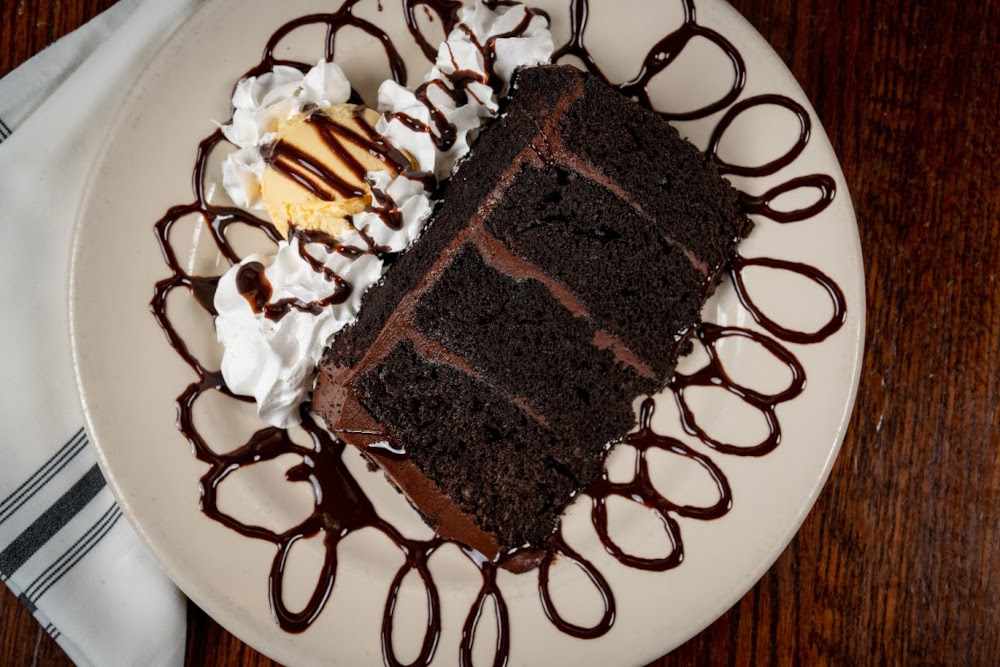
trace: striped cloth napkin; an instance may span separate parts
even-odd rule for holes
[[[78,665],[181,665],[184,659],[186,602],[139,542],[112,497],[90,451],[75,390],[67,333],[65,291],[71,229],[87,175],[115,109],[148,59],[197,5],[197,0],[122,0],[107,12],[39,54],[0,81],[0,285],[0,379],[0,577]]]

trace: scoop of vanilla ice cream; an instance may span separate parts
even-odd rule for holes
[[[331,62],[321,61],[305,74],[295,68],[278,65],[272,71],[259,76],[243,78],[237,85],[232,100],[234,110],[231,122],[220,127],[226,139],[241,149],[229,155],[223,164],[223,186],[236,205],[251,210],[262,210],[266,208],[260,189],[265,166],[259,148],[274,140],[282,124],[301,113],[309,105],[332,106],[346,103],[351,95],[350,83],[339,66]]]
[[[337,191],[326,188],[322,197],[277,168],[273,162],[266,164],[261,177],[262,197],[272,222],[281,234],[287,238],[290,224],[299,229],[317,230],[336,237],[351,228],[350,217],[362,212],[371,201],[371,188],[365,177],[368,171],[382,171],[393,174],[398,171],[394,165],[385,163],[362,146],[341,138],[332,146],[315,119],[316,114],[321,114],[338,126],[362,136],[373,129],[380,116],[373,110],[352,105],[337,105],[317,108],[310,113],[298,115],[279,125],[275,140],[276,145],[292,147],[361,192],[361,196],[346,196]],[[360,165],[366,171],[358,175],[348,160]]]

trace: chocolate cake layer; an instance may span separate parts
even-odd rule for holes
[[[566,448],[553,431],[512,402],[495,386],[443,363],[434,363],[417,354],[411,341],[401,341],[382,362],[357,378],[353,384],[364,407],[379,421],[390,425],[394,437],[406,444],[408,457],[464,511],[474,514],[483,529],[498,536],[501,544],[516,546],[544,541],[554,530],[553,522],[559,508],[579,489],[581,481],[552,455]],[[524,515],[525,498],[530,500],[533,511]]]
[[[504,117],[485,131],[444,192],[444,202],[423,235],[366,296],[358,321],[340,334],[322,360],[312,406],[339,435],[375,460],[442,536],[464,542],[491,559],[540,545],[554,531],[562,506],[599,474],[604,453],[634,426],[634,400],[665,386],[683,343],[699,324],[699,312],[727,258],[751,226],[738,209],[736,194],[695,147],[682,139],[666,122],[573,68],[546,66],[520,71]]]
[[[559,132],[564,149],[577,156],[623,190],[631,202],[658,223],[666,235],[674,239],[713,273],[727,262],[736,244],[750,232],[750,222],[739,211],[736,192],[729,183],[718,176],[717,171],[704,154],[652,111],[637,105],[591,76],[583,81],[584,94],[573,103],[559,121]],[[524,70],[521,85],[545,85],[544,81],[534,84],[533,78],[546,76],[540,71]]]
[[[536,279],[515,280],[486,264],[473,244],[463,246],[443,274],[428,290],[415,309],[414,325],[421,334],[438,341],[470,363],[478,375],[489,379],[504,395],[518,397],[557,434],[559,450],[549,454],[569,468],[578,480],[590,480],[600,462],[600,452],[585,452],[577,443],[590,441],[611,442],[632,427],[634,420],[631,400],[654,385],[617,361],[612,351],[599,349],[591,351],[596,331],[588,318],[573,315]],[[528,456],[524,470],[535,466]],[[464,303],[461,309],[451,308],[457,302]],[[552,363],[553,358],[563,360],[557,366]]]
[[[509,248],[570,289],[581,301],[594,323],[618,338],[661,378],[667,377],[675,362],[674,347],[679,336],[698,320],[705,277],[679,246],[669,241],[655,221],[638,213],[631,205],[600,185],[560,168],[525,166],[508,187],[504,207],[495,209],[485,220],[486,227]]]

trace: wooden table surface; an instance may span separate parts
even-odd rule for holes
[[[839,155],[855,203],[866,266],[868,301],[867,347],[858,398],[847,439],[824,492],[791,545],[747,596],[703,633],[655,664],[728,663],[734,664],[895,663],[996,664],[1000,657],[1000,390],[1000,285],[996,280],[1000,259],[1000,1],[732,0],[787,62],[811,99]],[[115,0],[0,0],[0,76],[109,5]],[[0,585],[0,665],[64,665],[69,661],[7,590]],[[191,605],[188,640],[188,664],[273,665]]]

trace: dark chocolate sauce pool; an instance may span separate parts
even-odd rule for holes
[[[214,390],[241,401],[253,400],[230,393],[219,371],[205,368],[189,350],[167,315],[166,298],[175,288],[187,288],[207,311],[214,315],[213,298],[218,278],[187,275],[169,242],[174,223],[189,215],[201,216],[221,254],[234,264],[240,259],[226,238],[226,227],[237,222],[259,228],[274,242],[282,238],[272,224],[240,209],[209,204],[205,191],[207,157],[224,137],[216,130],[199,144],[193,176],[194,203],[172,207],[154,227],[170,277],[156,284],[150,308],[174,349],[199,377],[178,397],[178,427],[191,444],[196,457],[210,466],[202,478],[202,512],[244,536],[271,542],[278,548],[269,575],[269,599],[276,622],[288,632],[303,632],[319,616],[330,595],[337,573],[337,543],[362,527],[379,529],[397,545],[405,559],[391,583],[384,610],[381,637],[383,660],[388,665],[399,665],[392,640],[397,598],[405,575],[416,571],[426,588],[428,619],[419,655],[411,665],[428,665],[436,653],[441,631],[441,599],[427,565],[445,539],[410,540],[379,515],[343,462],[345,445],[317,425],[303,405],[301,425],[312,441],[308,446],[296,444],[284,430],[270,427],[259,430],[245,444],[224,454],[215,453],[200,435],[193,418],[193,405],[203,393]],[[846,297],[834,281],[811,265],[770,258],[734,257],[729,271],[739,300],[766,333],[704,322],[695,335],[708,354],[708,364],[688,376],[677,372],[670,384],[685,432],[722,455],[763,456],[781,444],[781,425],[775,408],[801,394],[806,385],[805,369],[783,342],[801,345],[822,342],[841,328],[846,318]],[[683,562],[684,548],[678,517],[709,521],[726,515],[734,502],[730,486],[720,467],[709,457],[677,439],[655,433],[651,424],[655,403],[648,397],[641,406],[639,429],[623,440],[637,452],[632,480],[614,483],[606,473],[584,491],[590,499],[592,523],[607,553],[627,567],[666,572]],[[744,60],[733,44],[718,33],[697,23],[694,0],[683,0],[684,23],[653,46],[634,78],[618,84],[607,79],[584,43],[589,8],[587,0],[570,0],[571,35],[552,60],[574,55],[606,83],[650,108],[649,81],[671,64],[694,37],[705,38],[720,48],[733,64],[733,85],[720,99],[694,111],[662,114],[672,120],[693,120],[726,110],[712,135],[707,153],[722,173],[753,178],[773,175],[799,157],[810,140],[811,119],[801,104],[781,95],[759,95],[738,101],[747,79]],[[537,570],[539,595],[545,615],[558,630],[578,638],[599,638],[613,626],[616,613],[614,592],[598,568],[569,546],[558,530],[543,550]],[[286,474],[290,481],[308,481],[315,490],[315,509],[302,523],[282,533],[242,523],[218,509],[218,485],[239,468],[291,453],[303,460]],[[745,284],[743,269],[753,266],[792,272],[825,288],[833,305],[833,316],[815,332],[793,331],[773,321],[752,301]],[[722,135],[740,114],[761,105],[777,105],[796,115],[801,131],[793,147],[780,157],[760,167],[728,164],[717,156]],[[718,441],[702,429],[687,402],[686,391],[693,387],[721,387],[764,415],[769,435],[760,443],[746,447]],[[359,0],[347,0],[338,12],[305,16],[279,27],[267,44],[261,61],[244,76],[263,74],[279,64],[307,70],[310,64],[276,58],[278,44],[293,31],[304,26],[326,25],[325,57],[332,60],[338,31],[352,26],[377,39],[384,50],[394,79],[405,86],[408,72],[388,33],[351,12]],[[796,177],[758,196],[740,194],[744,211],[784,224],[808,221],[827,208],[836,195],[835,181],[827,174]],[[727,374],[715,349],[719,341],[736,336],[761,345],[790,370],[791,381],[785,389],[769,395],[737,383]],[[460,665],[471,665],[476,627],[489,603],[499,623],[493,665],[506,665],[511,641],[507,607],[496,577],[505,559],[492,562],[458,544],[482,574],[482,586],[467,615],[459,648]],[[667,498],[652,484],[647,455],[657,450],[685,457],[702,467],[717,486],[718,500],[709,507],[678,505]],[[607,501],[616,496],[644,505],[661,523],[673,548],[658,559],[627,554],[610,536]],[[578,565],[604,600],[604,614],[592,627],[580,627],[560,617],[549,591],[550,569],[558,558]],[[316,589],[302,610],[289,610],[282,597],[286,560],[296,541],[321,535],[327,552]],[[416,12],[422,9],[430,20],[439,20],[447,33],[455,26],[459,0],[401,0],[407,27],[429,60],[434,60],[437,48],[420,32]],[[268,303],[271,292],[259,265],[248,264],[237,276],[240,290],[255,309],[277,320],[291,309],[318,309],[330,304]],[[279,148],[271,157],[282,162],[316,194],[356,196],[355,190],[337,179],[315,178],[308,158]],[[361,136],[333,123],[323,123],[329,144],[349,141],[402,168],[400,158],[375,135]],[[431,133],[439,147],[447,148],[456,131],[427,99],[429,86],[421,85],[417,95],[431,110],[432,128],[400,116],[410,127]],[[781,212],[771,207],[775,199],[803,187],[818,191],[816,202],[802,209]],[[319,242],[348,256],[359,252],[305,232],[300,244]],[[341,280],[329,301],[346,299],[351,286],[337,276],[327,275],[329,281]],[[492,62],[493,41],[479,46],[487,63]],[[468,100],[466,86],[449,93],[460,103]],[[398,222],[388,205],[382,219],[391,226]],[[318,262],[304,251],[304,256],[319,271]]]

